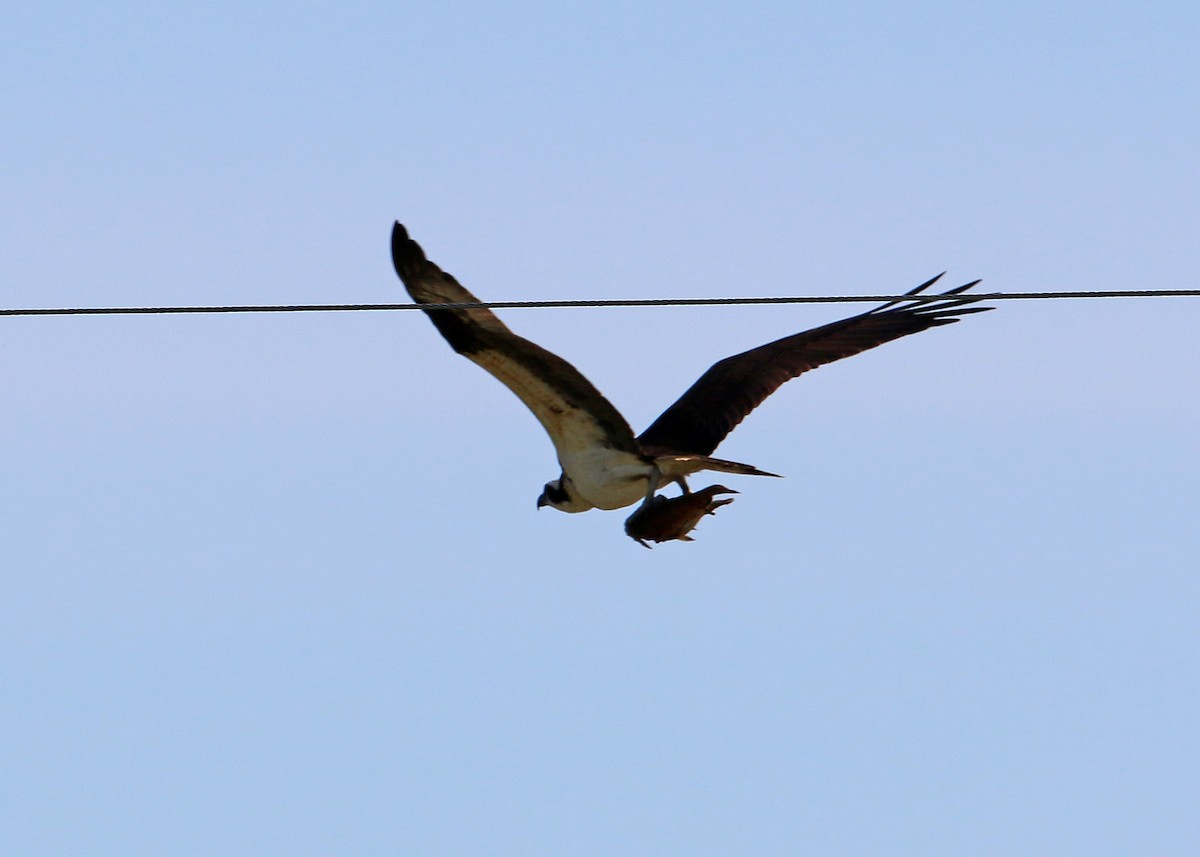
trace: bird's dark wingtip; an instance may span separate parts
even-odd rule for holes
[[[406,275],[412,274],[418,266],[426,261],[426,257],[421,247],[410,237],[405,228],[399,221],[395,221],[391,237],[391,252],[393,264],[396,272],[402,279],[406,279]]]
[[[914,295],[922,292],[940,280],[947,272],[943,271],[921,284],[907,292],[906,295]]]
[[[905,302],[904,299],[911,296],[918,295],[940,280],[947,273],[944,271],[906,292],[900,297],[867,311],[866,315],[880,314]]]
[[[982,279],[977,279],[942,293],[947,296],[958,295],[972,288],[980,283]]]

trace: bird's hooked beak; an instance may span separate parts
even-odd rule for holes
[[[543,507],[549,504],[549,502],[544,492],[542,495],[540,495],[537,501],[537,507],[539,510]]]

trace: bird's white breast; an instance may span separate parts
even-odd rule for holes
[[[648,481],[652,468],[638,456],[597,446],[593,446],[560,456],[560,463],[571,481],[576,493],[596,507],[607,510],[621,508],[643,500],[648,487]]]

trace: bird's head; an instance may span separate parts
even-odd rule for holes
[[[593,508],[592,504],[578,496],[574,491],[574,487],[570,480],[564,475],[547,483],[537,502],[537,507],[550,506],[561,511],[572,513],[583,512]]]

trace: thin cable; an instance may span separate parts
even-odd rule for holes
[[[129,307],[95,307],[20,309],[0,309],[0,316],[125,315],[171,314],[322,312],[380,311],[428,309],[477,309],[589,308],[760,305],[820,303],[889,302],[932,302],[946,300],[946,296],[937,294],[895,295],[805,296],[580,300],[492,301],[434,304],[329,304]],[[1150,290],[1055,291],[975,293],[955,296],[952,300],[969,302],[1017,300],[1200,297],[1200,289],[1157,289]]]

